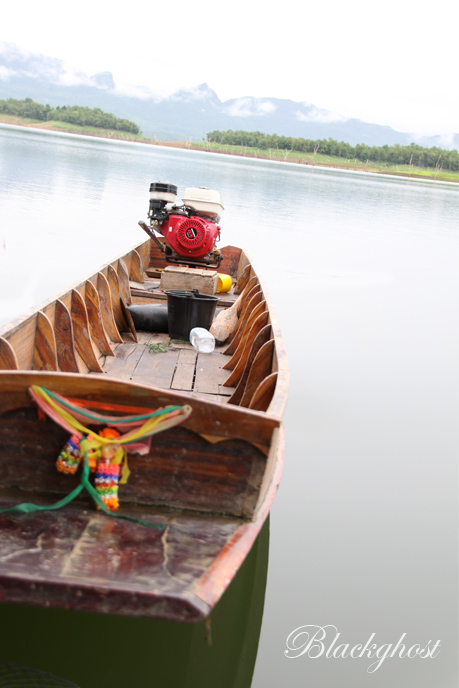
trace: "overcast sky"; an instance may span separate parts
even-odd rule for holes
[[[57,0],[25,1],[3,7],[0,40],[13,43],[27,50],[62,59],[71,66],[90,75],[102,71],[111,71],[118,86],[144,85],[161,94],[206,82],[222,100],[247,96],[288,98],[300,102],[308,102],[344,116],[391,126],[397,130],[423,134],[459,133],[459,95],[457,71],[457,19],[454,0],[440,0],[429,4],[406,0],[386,0],[378,4],[356,0],[303,3],[291,0],[263,4],[237,0],[218,4],[215,0],[160,2],[133,0],[118,3],[83,0],[72,5]]]

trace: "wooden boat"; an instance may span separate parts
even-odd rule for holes
[[[165,303],[166,296],[159,288],[160,271],[166,262],[154,241],[147,240],[71,289],[0,330],[0,599],[9,602],[185,621],[200,621],[208,616],[247,555],[270,510],[281,475],[283,455],[282,417],[288,388],[288,367],[277,320],[267,295],[243,250],[231,247],[221,249],[222,261],[219,271],[231,275],[233,288],[219,298],[218,308],[239,307],[238,325],[231,340],[210,354],[200,354],[188,343],[168,340],[168,335],[135,331],[127,304]],[[44,390],[88,411],[121,419],[171,406],[192,410],[179,424],[153,436],[150,450],[142,455],[129,453],[130,480],[120,487],[119,515],[132,519],[112,518],[97,510],[85,490],[64,508],[19,515],[7,510],[25,502],[48,508],[80,485],[80,474],[64,475],[56,470],[56,459],[69,437],[68,432],[41,412],[31,394],[31,388]]]

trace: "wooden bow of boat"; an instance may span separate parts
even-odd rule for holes
[[[117,415],[147,412],[170,405],[191,405],[192,413],[181,425],[155,435],[147,455],[129,455],[130,478],[120,489],[120,513],[165,527],[161,530],[104,516],[85,496],[62,509],[25,515],[0,513],[0,598],[7,601],[183,620],[197,620],[206,617],[228,585],[252,545],[268,513],[280,479],[283,451],[282,417],[288,386],[288,369],[278,325],[268,299],[244,252],[233,247],[222,249],[223,260],[220,270],[232,276],[234,287],[229,295],[222,295],[218,307],[230,308],[240,293],[241,307],[237,328],[230,342],[210,354],[198,354],[187,342],[170,342],[167,335],[135,331],[125,304],[165,303],[166,295],[159,290],[160,252],[148,240],[78,285],[0,331],[0,510],[26,501],[48,506],[72,491],[80,477],[57,473],[54,463],[69,434],[51,420],[41,418],[28,389],[33,385]],[[150,353],[159,342],[164,353]]]

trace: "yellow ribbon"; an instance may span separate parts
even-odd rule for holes
[[[35,394],[46,403],[64,420],[76,431],[87,436],[80,441],[80,450],[83,456],[89,450],[96,450],[96,456],[100,456],[102,447],[106,445],[117,445],[112,462],[119,465],[124,460],[121,472],[120,484],[125,484],[130,474],[127,462],[127,450],[120,446],[135,442],[173,426],[185,419],[191,414],[192,410],[190,406],[186,405],[178,409],[174,408],[169,412],[149,418],[136,430],[126,437],[108,438],[100,436],[84,426],[66,410],[54,401],[44,389],[38,386],[31,387]]]

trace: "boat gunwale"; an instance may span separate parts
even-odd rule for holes
[[[71,394],[83,400],[104,393],[111,385],[115,387],[143,391],[145,395],[145,408],[148,409],[148,396],[154,396],[158,398],[159,402],[168,403],[172,400],[178,405],[193,404],[199,409],[202,415],[207,408],[213,411],[211,418],[224,416],[223,425],[226,417],[240,429],[234,434],[221,434],[226,432],[224,427],[219,427],[218,432],[210,432],[211,428],[204,427],[199,430],[193,428],[193,414],[183,422],[182,426],[199,433],[221,437],[225,439],[239,439],[268,447],[265,436],[258,433],[251,441],[249,433],[241,432],[241,425],[237,419],[247,418],[266,426],[267,432],[271,432],[282,423],[279,418],[268,413],[235,405],[223,404],[210,398],[204,398],[184,392],[171,390],[108,376],[96,376],[91,374],[25,370],[0,370],[0,389],[4,392],[11,392],[14,385],[14,380],[29,379],[24,384],[28,387],[34,384],[40,384],[43,380],[54,391],[54,387],[59,387],[62,382],[75,382],[77,387],[85,388]],[[17,409],[7,398],[4,402],[0,398],[0,414]],[[28,408],[34,406],[31,396],[27,404]]]
[[[289,374],[287,358],[281,332],[272,299],[257,275],[261,290],[267,305],[272,332],[272,337],[275,343],[274,350],[275,369],[272,371],[278,373],[275,389],[266,413],[281,419],[286,406],[289,381]],[[97,270],[82,280],[76,282],[68,288],[59,292],[40,304],[31,308],[23,315],[12,321],[0,327],[0,336],[8,342],[25,327],[38,317],[38,313],[45,311],[59,300],[65,299],[74,290],[80,292],[84,289],[86,282],[94,280],[98,274],[128,257],[135,251],[147,245],[151,247],[151,239],[146,240],[136,244],[120,256],[109,262],[104,264]],[[242,271],[243,266],[250,264],[254,270],[249,255],[241,248],[238,264],[238,273]],[[31,370],[22,367],[18,370]],[[85,375],[83,371],[76,375]],[[258,411],[257,413],[263,414],[266,412]]]

